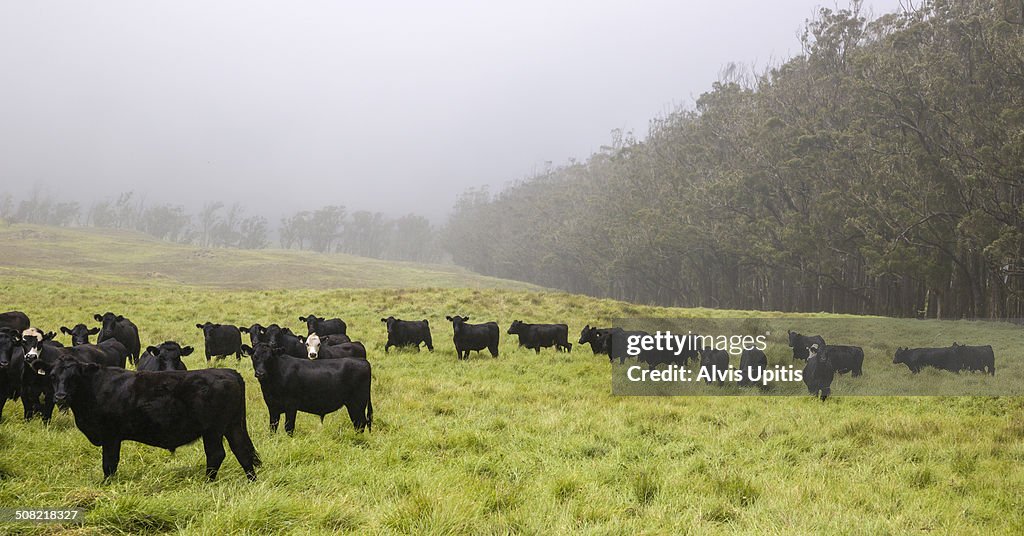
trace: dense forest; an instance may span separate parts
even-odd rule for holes
[[[644,140],[619,132],[611,145],[585,159],[552,169],[492,195],[485,190],[467,192],[457,203],[443,239],[455,262],[485,274],[513,278],[577,292],[657,304],[793,311],[822,311],[947,318],[1020,318],[1024,310],[1024,2],[939,0],[867,21],[857,3],[844,10],[822,9],[804,28],[801,54],[760,74],[731,69],[692,105],[652,121]]]

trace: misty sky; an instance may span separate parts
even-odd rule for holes
[[[446,213],[457,194],[469,187],[490,184],[492,189],[572,157],[583,158],[609,141],[612,128],[646,133],[648,119],[689,103],[714,82],[725,63],[733,61],[764,67],[799,52],[798,30],[820,2],[795,0],[690,2],[666,1],[365,2],[212,2],[118,1],[54,2],[0,0],[0,184],[18,197],[37,187],[62,199],[74,197],[87,201],[133,189],[148,199],[198,206],[205,200],[237,201],[269,215],[333,203],[395,215],[413,211],[437,219]],[[899,0],[865,1],[876,14],[897,9]]]

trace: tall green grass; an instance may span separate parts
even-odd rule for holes
[[[25,310],[43,328],[88,321],[93,313],[114,310],[138,323],[145,345],[172,339],[198,348],[186,361],[190,368],[205,367],[197,322],[277,322],[299,329],[298,315],[313,312],[344,317],[353,336],[367,343],[373,368],[374,431],[356,434],[343,411],[320,419],[300,413],[294,438],[269,432],[265,406],[248,360],[215,363],[240,370],[247,383],[249,429],[265,464],[250,484],[230,453],[216,483],[204,482],[202,444],[183,447],[174,454],[131,442],[124,445],[119,472],[111,482],[101,483],[100,452],[75,428],[71,414],[57,414],[49,426],[20,420],[21,404],[8,402],[0,428],[0,506],[87,508],[85,526],[0,525],[3,534],[234,534],[636,534],[1019,534],[1023,532],[1024,401],[1015,397],[843,397],[857,380],[841,376],[834,385],[835,397],[823,403],[809,397],[612,397],[608,361],[577,345],[571,354],[523,351],[504,332],[511,319],[569,322],[574,336],[584,324],[624,317],[741,316],[739,312],[655,308],[552,292],[452,288],[236,290],[209,284],[170,284],[125,276],[116,284],[89,269],[56,263],[43,272],[12,268],[0,278],[0,308]],[[457,361],[444,315],[457,313],[502,324],[501,356]],[[379,318],[389,315],[430,319],[437,351],[382,353],[385,333]],[[880,375],[910,376],[879,348],[870,351],[864,380]],[[891,320],[894,333],[916,329],[912,320]],[[1004,326],[982,326],[995,337],[1005,337]]]

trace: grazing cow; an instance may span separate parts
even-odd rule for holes
[[[247,431],[244,381],[238,372],[228,369],[209,369],[196,371],[134,372],[87,363],[66,356],[59,359],[52,371],[55,401],[62,409],[71,408],[77,428],[95,445],[102,447],[102,464],[104,479],[110,478],[117,471],[122,441],[134,441],[171,451],[202,438],[206,457],[206,477],[214,481],[225,456],[223,441],[225,436],[232,451],[250,480],[256,480],[255,467],[260,466],[260,459]]]
[[[29,317],[24,313],[20,311],[9,311],[11,312],[0,313],[0,328],[9,328],[15,330],[18,334],[32,326],[31,325]]]
[[[453,340],[456,350],[458,359],[468,359],[470,350],[478,352],[486,348],[495,359],[499,354],[498,350],[500,329],[496,322],[489,322],[481,324],[472,324],[466,323],[471,317],[451,316],[445,316],[453,324]]]
[[[240,330],[237,326],[217,324],[207,322],[203,324],[196,324],[197,328],[202,330],[204,335],[205,351],[206,359],[209,364],[211,357],[217,357],[219,360],[231,354],[235,354],[237,360],[241,360],[241,334]]]
[[[9,328],[0,328],[0,422],[2,422],[2,412],[7,400],[14,400],[20,396],[22,382],[23,360],[23,350],[21,346],[21,338],[17,330]]]
[[[610,352],[610,347],[607,343],[607,337],[612,328],[603,328],[591,327],[588,323],[581,331],[580,337],[577,344],[590,344],[593,355],[604,354],[608,355]]]
[[[167,341],[159,346],[149,346],[140,358],[138,364],[137,371],[166,371],[173,370],[184,371],[188,369],[181,360],[181,357],[191,355],[195,349],[190,346],[181,347],[176,341]]]
[[[331,335],[345,335],[347,332],[347,326],[345,322],[339,318],[327,319],[311,314],[304,317],[299,317],[299,321],[307,324],[308,335],[316,333],[322,336]]]
[[[240,332],[248,334],[250,337],[250,344],[254,345],[262,341],[266,331],[266,327],[256,323],[249,327],[239,327]]]
[[[836,373],[841,374],[852,372],[852,377],[858,377],[862,375],[862,370],[864,358],[864,353],[862,348],[854,346],[834,345],[826,345],[821,350],[834,369]]]
[[[959,358],[962,369],[972,371],[978,371],[987,372],[991,375],[995,375],[994,353],[991,345],[979,346],[970,346],[960,345],[954,342],[952,347],[956,356]]]
[[[705,382],[709,384],[715,381],[719,387],[723,385],[724,381],[719,375],[729,369],[729,355],[727,351],[723,350],[717,350],[711,347],[704,347],[700,353],[700,372],[705,378]]]
[[[102,315],[98,314],[94,315],[95,320],[101,323],[101,330],[97,342],[102,342],[111,339],[115,339],[122,343],[129,352],[129,360],[134,365],[140,356],[141,344],[137,326],[125,317],[108,312]]]
[[[97,335],[100,331],[100,328],[89,328],[84,324],[77,324],[72,328],[68,328],[64,326],[60,327],[61,332],[70,336],[72,342],[72,346],[76,346],[84,344],[89,344],[89,336]]]
[[[255,375],[261,386],[263,396],[269,412],[271,430],[276,432],[281,414],[285,413],[285,432],[293,435],[297,411],[319,415],[322,424],[325,415],[346,407],[353,425],[358,432],[372,427],[373,412],[371,398],[371,366],[367,360],[350,358],[309,360],[292,358],[282,354],[281,350],[266,343],[260,343],[254,348],[243,346],[243,353],[251,356]]]
[[[572,344],[568,342],[568,326],[564,324],[529,324],[515,319],[506,333],[518,335],[519,345],[534,350],[539,355],[540,349],[554,346],[559,351],[571,352]]]
[[[304,342],[306,346],[306,356],[310,359],[334,359],[346,357],[350,357],[367,358],[365,346],[360,342],[347,342],[331,345],[324,344],[318,334],[314,333],[309,336],[304,338],[300,337]]]
[[[830,386],[834,379],[835,370],[825,354],[817,344],[813,342],[809,348],[809,352],[803,372],[803,380],[807,387],[810,394],[814,396],[819,396],[824,402],[831,392]]]
[[[750,386],[756,384],[752,378],[760,378],[764,371],[768,365],[767,357],[763,351],[755,348],[750,349],[744,349],[741,355],[739,366],[742,376],[737,383],[740,386]],[[758,385],[764,385],[763,382],[757,382]]]
[[[408,321],[397,319],[393,315],[380,320],[386,324],[387,332],[387,341],[385,347],[386,354],[390,347],[415,347],[419,352],[419,345],[424,342],[429,351],[433,351],[432,340],[429,327],[429,323],[426,319],[419,321]]]
[[[824,339],[820,336],[805,336],[795,332],[788,331],[788,346],[793,348],[793,359],[807,360],[809,353],[809,347],[813,344],[817,343],[821,349],[826,346]]]
[[[946,348],[898,348],[894,354],[893,364],[905,364],[915,374],[925,367],[931,367],[952,372],[959,372],[963,367],[961,360],[953,347]]]

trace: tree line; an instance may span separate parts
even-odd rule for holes
[[[1003,318],[1024,316],[1024,3],[974,0],[938,0],[868,21],[857,2],[842,10],[823,9],[804,25],[801,54],[762,73],[748,74],[733,65],[695,104],[651,121],[645,140],[616,131],[611,144],[592,155],[525,179],[495,194],[475,189],[460,196],[442,238],[455,263],[485,274],[518,279],[575,292],[664,305],[793,311],[817,311],[939,318]]]
[[[14,223],[26,223],[67,227],[78,226],[135,230],[165,241],[191,244],[206,248],[262,249],[274,246],[327,253],[339,252],[384,259],[424,262],[436,262],[441,256],[434,227],[427,218],[413,214],[390,219],[379,212],[359,211],[349,214],[343,206],[328,206],[309,211],[301,211],[281,219],[276,228],[263,216],[246,214],[244,207],[238,203],[208,202],[195,214],[190,214],[184,206],[170,203],[148,204],[132,192],[96,202],[85,208],[78,202],[56,200],[51,196],[36,192],[18,201],[9,194],[0,195],[0,219]]]

